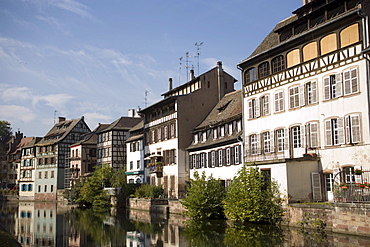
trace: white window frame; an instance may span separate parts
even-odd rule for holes
[[[344,70],[343,72],[344,82],[344,95],[348,95],[359,92],[358,73],[358,69],[356,68],[350,68],[352,69]]]
[[[289,109],[294,109],[300,107],[300,87],[301,86],[297,85],[289,88]]]
[[[326,146],[330,146],[341,145],[345,143],[344,124],[344,119],[342,118],[332,118],[325,120],[325,134]]]
[[[346,127],[345,125],[346,131],[346,143],[349,144],[356,144],[360,142],[361,142],[361,119],[359,114],[350,114],[352,115],[348,115],[345,117],[345,121]]]
[[[342,96],[342,77],[341,73],[336,73],[338,74],[333,74],[325,77],[323,78],[324,94],[323,92],[324,98],[324,100],[329,100],[337,98]]]
[[[317,122],[310,122],[307,124],[307,128],[308,148],[314,149],[312,148],[318,148],[319,146],[319,123]]]
[[[267,95],[263,95],[260,99],[260,114],[261,116],[265,116],[270,114],[270,109],[269,98],[269,94],[265,94]]]
[[[307,82],[305,85],[305,101],[306,105],[314,104],[317,103],[317,81],[313,80],[314,81]]]
[[[274,95],[275,113],[279,112],[283,112],[284,110],[284,91],[282,90],[277,92]]]

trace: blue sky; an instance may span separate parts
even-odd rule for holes
[[[167,0],[0,0],[0,120],[10,121],[13,131],[20,130],[26,136],[44,136],[53,126],[55,117],[62,116],[71,119],[84,117],[91,130],[99,123],[110,123],[122,116],[127,116],[128,109],[153,104],[159,100],[168,87],[168,78],[173,78],[174,87],[187,82],[186,52],[189,53],[188,62],[189,68],[193,66],[196,75],[201,74],[216,66],[217,61],[222,61],[225,71],[237,78],[236,89],[241,89],[240,72],[236,67],[237,63],[248,57],[278,22],[290,16],[293,11],[301,6],[302,0],[261,0],[257,1],[239,0],[191,0],[185,1]],[[200,43],[199,70],[196,43]]]

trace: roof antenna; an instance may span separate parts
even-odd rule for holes
[[[187,59],[191,56],[189,56],[189,52],[186,52],[186,65],[185,65],[187,77],[187,81],[189,81],[189,75],[188,71],[189,67],[188,64],[189,60]]]
[[[183,57],[180,57],[179,60],[180,61],[179,64],[179,86],[181,83],[181,73],[182,61]]]
[[[56,109],[54,112],[54,126],[56,122],[56,117],[57,111]]]
[[[145,106],[146,109],[147,105],[147,98],[148,92],[151,92],[147,90],[145,92],[144,102]]]
[[[200,54],[200,46],[204,43],[202,42],[196,42],[195,45],[197,48],[197,55],[195,56],[197,60],[198,71],[198,75],[199,77],[200,63],[199,65],[200,56],[201,52]]]

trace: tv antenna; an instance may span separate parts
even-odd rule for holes
[[[147,105],[147,98],[148,92],[151,92],[147,90],[145,92],[144,102],[145,106],[146,109]]]
[[[201,53],[200,50],[200,46],[204,45],[203,44],[203,42],[196,42],[195,45],[197,48],[197,55],[195,56],[197,60],[198,74],[199,75],[200,66],[199,62]]]
[[[183,57],[180,57],[179,60],[179,86],[181,83],[181,73],[182,61]]]
[[[54,112],[54,126],[56,122],[56,115],[58,111],[56,109]]]
[[[185,65],[187,77],[187,81],[189,81],[189,72],[188,74],[189,64],[188,66],[189,60],[187,59],[191,56],[189,56],[189,52],[186,52],[186,65]]]

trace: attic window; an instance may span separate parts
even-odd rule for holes
[[[218,113],[220,113],[226,109],[229,104],[230,104],[231,100],[229,101],[225,104],[222,106],[218,108],[217,107]]]

